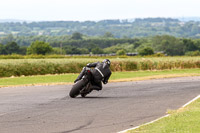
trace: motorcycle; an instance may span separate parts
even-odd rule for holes
[[[94,85],[92,78],[93,80],[93,78],[92,74],[90,70],[87,70],[81,80],[77,81],[72,87],[71,91],[69,92],[69,96],[72,98],[74,98],[78,96],[79,95],[81,95],[81,97],[87,97],[85,96],[94,90],[98,90],[99,87]]]

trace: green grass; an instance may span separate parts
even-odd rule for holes
[[[174,77],[187,76],[200,76],[200,69],[176,69],[174,70],[153,71],[139,71],[121,72],[113,72],[109,81],[123,81],[140,80],[156,78]],[[56,84],[71,83],[75,80],[78,75],[79,74],[63,74],[59,75],[48,75],[30,76],[16,77],[4,78],[0,78],[0,87],[10,86],[21,85],[27,85],[46,84]]]
[[[180,75],[180,77],[183,73],[186,77],[187,75],[189,76],[194,74],[195,75],[200,75],[200,69],[176,69],[172,70],[168,70],[154,71],[138,71],[122,72],[114,72],[112,75],[111,80],[121,79],[128,78],[133,78],[144,77],[159,76],[174,75],[176,78],[176,75]]]
[[[46,75],[32,76],[16,77],[4,78],[0,78],[0,87],[7,86],[24,85],[28,85],[45,84],[62,83],[68,83],[73,82],[78,75],[79,74],[63,74],[59,75]]]
[[[169,111],[170,114],[172,114],[168,117],[163,118],[151,124],[145,125],[140,127],[140,128],[130,131],[127,132],[130,133],[200,133],[200,99],[197,100],[184,108],[178,109],[179,110]]]

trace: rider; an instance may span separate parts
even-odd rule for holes
[[[84,75],[86,71],[86,70],[90,70],[93,76],[93,80],[98,87],[97,86],[96,90],[100,90],[102,89],[102,85],[101,81],[105,84],[109,83],[108,82],[108,80],[111,74],[110,65],[111,63],[109,59],[104,59],[103,62],[99,62],[91,63],[87,64],[87,66],[83,68],[83,69],[80,74],[74,82],[74,83],[81,79]],[[94,69],[90,69],[93,67],[94,67]]]

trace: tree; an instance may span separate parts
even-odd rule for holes
[[[118,55],[125,55],[126,53],[126,51],[122,49],[120,50],[119,50],[115,53]]]
[[[199,51],[200,49],[200,39],[198,39],[194,40],[195,47],[196,45]]]
[[[103,54],[104,52],[101,48],[97,47],[95,48],[93,48],[91,52],[94,54]]]
[[[27,46],[23,46],[19,48],[19,54],[24,55],[26,55],[27,51]]]
[[[196,23],[192,26],[191,33],[193,36],[197,34],[199,34],[200,28],[199,29],[199,24]]]
[[[11,43],[7,43],[5,46],[6,52],[6,54],[11,54],[15,53],[15,54],[19,53],[19,50],[20,48],[16,42],[9,42]]]
[[[108,47],[103,50],[107,53],[118,53],[116,52],[120,50],[124,48],[119,45],[113,45],[115,46]]]
[[[181,40],[176,38],[172,36],[166,35],[162,35],[164,36],[155,36],[153,39],[153,43],[152,41],[153,47],[156,51],[164,51],[164,53],[166,53],[168,55],[173,55],[171,56],[178,55],[184,55],[186,47]]]
[[[165,54],[173,56],[178,55],[184,55],[185,51],[185,47],[181,41],[177,40],[175,42],[171,43],[168,42],[170,41],[165,41],[164,40],[163,45],[165,45],[164,50],[163,49],[164,53],[167,53]]]
[[[146,55],[150,55],[154,54],[154,52],[152,48],[150,47],[146,47],[140,50],[139,51],[139,55],[145,56]]]
[[[81,52],[81,54],[89,54],[89,50],[85,48],[79,48]]]
[[[198,50],[198,48],[191,39],[183,39],[183,45],[184,45],[186,49],[185,48],[186,53],[188,51],[193,51]]]
[[[198,50],[194,51],[190,51],[185,53],[185,55],[190,56],[200,56],[200,51]]]
[[[36,41],[34,42],[29,46],[27,50],[27,54],[40,54],[44,55],[51,52],[52,51],[52,47],[49,45],[50,44],[42,41]]]
[[[11,34],[7,35],[6,37],[2,38],[1,42],[3,43],[1,44],[6,44],[10,42],[13,42],[14,40],[14,36]]]
[[[108,38],[114,38],[114,35],[110,32],[106,32],[103,37]]]
[[[68,54],[81,54],[81,53],[80,49],[74,46],[65,46],[64,49],[67,55]]]
[[[6,50],[4,45],[2,44],[0,44],[0,55],[5,55],[6,54]]]
[[[78,32],[74,32],[76,33],[73,33],[71,39],[76,40],[82,40],[82,34]]]
[[[58,47],[54,47],[52,51],[51,50],[51,54],[58,54],[62,55],[66,54],[65,50]]]
[[[93,42],[87,42],[85,46],[89,51],[89,52],[93,51],[91,50],[95,48],[99,46]]]

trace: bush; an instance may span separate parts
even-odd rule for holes
[[[157,53],[152,56],[156,57],[162,57],[167,56],[163,53]]]
[[[144,48],[139,50],[139,55],[143,56],[148,55],[153,55],[154,53],[153,49],[150,47],[146,47]]]
[[[104,53],[103,49],[102,49],[98,47],[97,47],[95,48],[94,48],[91,50],[92,54],[103,54]]]
[[[126,51],[122,49],[120,50],[119,50],[115,53],[118,55],[126,55]]]
[[[39,54],[44,55],[51,52],[53,49],[49,44],[50,43],[46,43],[41,41],[36,41],[34,42],[29,46],[27,50],[27,54],[36,54],[41,55]]]
[[[198,50],[196,51],[190,51],[185,53],[185,55],[190,56],[200,56],[200,51]]]

